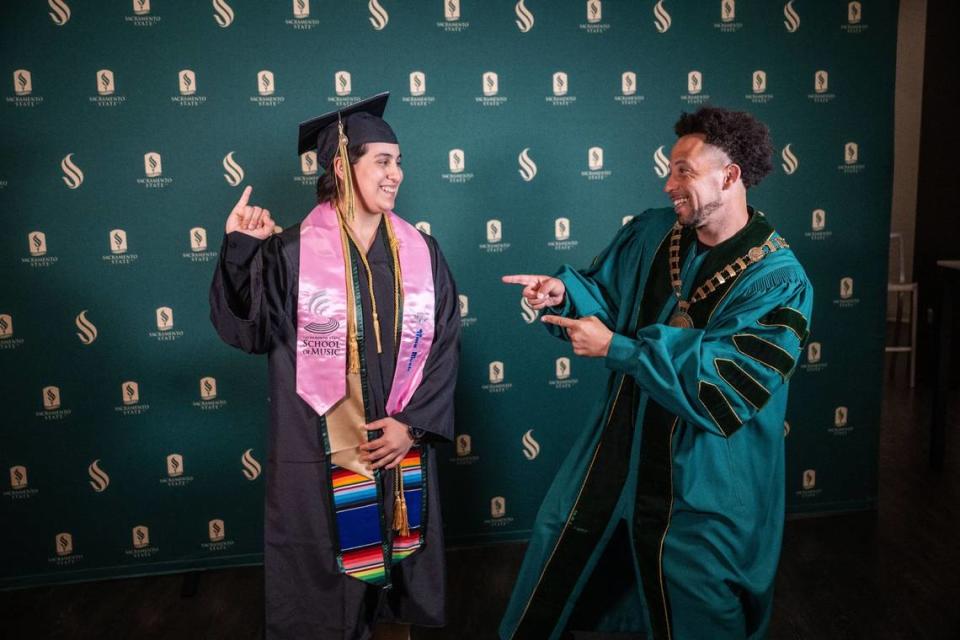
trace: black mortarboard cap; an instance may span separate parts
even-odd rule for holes
[[[390,92],[384,92],[355,103],[349,106],[300,123],[299,132],[298,154],[302,154],[313,149],[317,149],[317,161],[319,166],[326,168],[338,151],[338,118],[343,121],[344,131],[348,139],[348,144],[353,145],[375,142],[397,143],[397,139],[392,129],[382,118]]]

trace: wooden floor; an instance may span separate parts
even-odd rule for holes
[[[876,512],[788,521],[776,589],[776,603],[770,637],[777,640],[883,639],[960,640],[960,428],[954,426],[948,437],[948,454],[943,473],[930,472],[927,462],[929,394],[894,385],[886,393],[880,451],[880,509]],[[41,588],[0,593],[1,637],[14,639],[65,638],[165,638],[183,640],[198,638],[258,639],[263,635],[261,568],[209,571],[201,574],[195,595],[182,597],[183,576],[163,576]],[[414,630],[414,640],[465,640],[493,638],[523,552],[522,544],[501,545],[449,550],[450,601],[449,624],[444,630]]]

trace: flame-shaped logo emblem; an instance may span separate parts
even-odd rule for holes
[[[296,19],[304,19],[309,17],[310,11],[309,0],[293,0],[293,14]]]
[[[374,29],[378,31],[383,30],[387,25],[389,21],[389,14],[380,4],[377,0],[368,0],[368,10],[370,14],[369,20]]]
[[[199,252],[207,250],[207,234],[204,228],[200,227],[194,227],[189,231],[191,250],[194,252]]]
[[[149,529],[144,525],[138,525],[132,528],[132,544],[135,549],[142,549],[150,545],[149,534]]]
[[[664,0],[659,0],[654,7],[653,11],[655,19],[654,21],[655,27],[659,33],[665,33],[671,27],[672,19],[670,15],[664,7]]]
[[[820,231],[824,229],[826,224],[826,212],[822,209],[817,209],[812,211],[811,222],[811,227],[813,231]]]
[[[539,315],[539,311],[532,308],[529,301],[525,297],[521,297],[520,300],[521,312],[521,316],[526,324],[531,324],[536,321]]]
[[[113,71],[108,69],[102,69],[97,72],[97,90],[99,95],[106,96],[113,95],[115,92],[115,79]]]
[[[225,526],[223,520],[219,519],[215,519],[208,522],[208,531],[210,542],[216,542],[224,540],[225,536]]]
[[[533,430],[529,429],[522,437],[523,453],[526,459],[531,461],[538,457],[540,450],[540,444],[533,438]]]
[[[660,178],[666,178],[670,172],[670,164],[669,160],[664,153],[664,146],[660,145],[656,150],[653,157],[654,161],[654,170],[656,175]]]
[[[484,73],[482,77],[483,93],[484,96],[490,97],[498,95],[499,89],[498,74],[491,71],[489,71]]]
[[[213,400],[217,398],[217,382],[215,378],[211,377],[203,377],[199,383],[200,395],[202,400]]]
[[[849,165],[857,163],[859,156],[858,145],[854,142],[845,143],[844,152],[845,163]]]
[[[57,534],[55,537],[55,548],[58,556],[67,556],[73,553],[74,548],[72,535],[69,533],[63,532]]]
[[[861,2],[853,1],[848,3],[848,24],[854,25],[861,23],[862,13]]]
[[[568,81],[568,77],[566,73],[562,71],[558,71],[553,74],[552,80],[553,92],[555,96],[563,96],[567,94],[569,89]]]
[[[504,517],[506,514],[506,507],[505,498],[501,496],[496,496],[490,499],[490,509],[491,517],[497,519]]]
[[[26,96],[32,94],[32,73],[28,70],[22,69],[18,69],[13,72],[14,91],[16,96]]]
[[[150,12],[150,0],[133,0],[133,9],[135,15],[148,15]]]
[[[504,364],[500,361],[494,361],[489,363],[488,368],[488,376],[490,384],[498,384],[503,382],[505,373],[504,372]]]
[[[61,406],[61,397],[59,388],[55,386],[47,386],[42,389],[42,396],[44,409],[48,411],[53,411],[59,409]]]
[[[241,184],[244,179],[245,174],[243,169],[234,159],[234,151],[230,151],[223,159],[222,163],[223,167],[226,172],[223,176],[229,185],[235,187]]]
[[[274,75],[272,71],[266,70],[260,70],[257,75],[257,83],[259,96],[270,96],[274,94],[275,88]]]
[[[526,182],[530,182],[536,177],[538,170],[537,164],[530,158],[529,154],[530,148],[528,147],[522,150],[518,157],[519,168],[518,171],[522,179]]]
[[[840,295],[841,299],[848,299],[853,296],[854,288],[854,283],[853,278],[849,277],[843,277],[840,281]]]
[[[458,297],[460,317],[465,317],[469,315],[469,300],[468,296],[459,293]]]
[[[569,378],[571,374],[571,363],[569,358],[565,357],[556,358],[555,365],[555,376],[557,380],[565,380]]]
[[[793,6],[795,0],[790,0],[784,5],[783,13],[785,17],[784,24],[788,32],[794,33],[800,28],[800,17]]]
[[[61,160],[60,167],[64,174],[62,177],[64,184],[70,189],[76,189],[80,187],[84,180],[84,174],[80,169],[73,161],[73,153],[69,153]]]
[[[446,21],[455,21],[459,19],[461,14],[460,0],[447,0],[444,3],[444,16]]]
[[[231,6],[224,0],[212,0],[213,9],[215,10],[214,18],[217,24],[222,28],[227,28],[233,23],[235,15]]]
[[[351,74],[347,71],[339,71],[335,73],[334,81],[335,83],[335,91],[338,96],[349,96],[352,89],[351,84],[352,86]]]
[[[821,360],[822,354],[821,344],[818,342],[812,342],[808,344],[807,353],[807,359],[808,363],[814,364],[819,362]]]
[[[24,466],[19,465],[9,468],[11,488],[16,490],[26,488],[28,484],[27,470]]]
[[[162,159],[160,154],[156,152],[147,152],[144,156],[144,169],[146,177],[151,178],[159,177],[163,174],[162,163]]]
[[[735,18],[735,4],[734,0],[723,0],[722,4],[721,15],[721,20],[724,22],[732,22]]]
[[[11,338],[14,335],[12,317],[8,314],[0,314],[0,340]]]
[[[586,10],[587,22],[592,24],[600,22],[602,18],[602,4],[601,0],[588,0],[587,3]]]
[[[835,414],[834,419],[835,427],[845,427],[848,422],[848,412],[847,407],[843,406],[839,406],[835,408]]]
[[[48,0],[48,5],[52,11],[48,14],[56,26],[64,26],[69,20],[71,16],[71,10],[64,0]]]
[[[521,32],[526,33],[532,29],[535,21],[533,13],[525,6],[525,0],[518,0],[515,6],[515,13],[517,17],[515,23]]]
[[[555,219],[555,241],[564,241],[569,240],[571,233],[571,226],[569,218],[562,217]]]
[[[815,72],[814,85],[814,89],[817,94],[827,93],[829,86],[829,73],[824,70],[819,70]]]
[[[174,325],[173,312],[172,308],[164,306],[156,309],[156,322],[158,330],[165,331],[172,329]]]
[[[34,231],[28,234],[28,245],[31,256],[39,257],[45,255],[47,252],[47,246],[45,233],[41,231]]]
[[[458,457],[464,457],[470,455],[472,451],[472,445],[471,436],[467,434],[458,434],[455,441],[456,445],[456,453]]]
[[[592,171],[598,171],[603,169],[604,163],[603,157],[604,153],[602,147],[591,147],[588,151],[588,169]]]
[[[764,70],[756,70],[753,74],[753,78],[752,89],[754,94],[761,94],[766,91],[767,81],[767,76]]]
[[[465,155],[462,149],[451,149],[448,154],[449,171],[454,174],[463,172],[465,167]]]
[[[184,471],[183,455],[176,453],[168,455],[166,459],[168,477],[178,477],[183,475]]]
[[[793,152],[791,148],[792,143],[788,143],[781,152],[782,164],[782,168],[787,175],[791,175],[795,173],[799,166],[799,160]]]
[[[189,69],[185,69],[180,71],[178,75],[179,83],[179,90],[181,95],[186,96],[194,95],[197,90],[196,75],[194,71]]]
[[[100,459],[95,459],[88,467],[88,474],[90,478],[89,483],[93,490],[100,493],[106,490],[110,483],[110,477],[99,467]]]
[[[621,91],[622,95],[627,96],[635,95],[637,90],[637,80],[636,73],[632,71],[628,71],[621,74]]]
[[[315,149],[304,153],[300,155],[301,167],[301,171],[304,176],[316,175],[319,171],[317,159],[317,155]]]
[[[808,469],[803,472],[802,481],[802,485],[804,490],[810,490],[815,488],[816,484],[816,471],[812,469]]]
[[[138,383],[134,381],[126,381],[121,384],[121,396],[123,405],[129,406],[136,405],[140,400]]]
[[[486,227],[487,243],[499,243],[502,239],[502,226],[500,220],[495,219],[487,220]]]
[[[688,93],[691,95],[699,94],[702,89],[702,72],[695,70],[688,72]]]
[[[426,91],[426,80],[424,72],[420,71],[415,71],[409,74],[409,88],[411,96],[423,96]]]
[[[255,480],[260,477],[260,473],[261,469],[260,464],[253,456],[253,449],[247,449],[240,458],[240,461],[243,466],[243,475],[248,480]]]
[[[98,332],[96,327],[87,317],[87,310],[83,310],[75,317],[75,325],[79,331],[76,335],[84,345],[90,345],[98,338]]]
[[[244,476],[251,482],[260,476],[262,470],[261,465],[252,455],[252,449],[247,449],[243,454],[241,458]]]
[[[127,235],[123,229],[114,229],[109,232],[108,236],[111,253],[119,255],[128,252]]]

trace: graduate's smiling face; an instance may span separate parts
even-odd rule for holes
[[[689,134],[678,139],[671,152],[670,171],[664,190],[672,200],[679,222],[684,226],[697,228],[707,224],[710,215],[725,205],[728,186],[739,177],[739,167],[731,163],[725,152],[717,147],[706,143],[704,134]]]
[[[403,175],[399,145],[379,142],[366,144],[366,152],[352,167],[356,189],[358,209],[370,215],[393,210],[399,186],[403,179]]]

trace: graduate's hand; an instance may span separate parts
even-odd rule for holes
[[[552,315],[541,316],[543,322],[565,328],[572,345],[575,354],[588,357],[606,357],[614,334],[597,317],[593,316],[578,319],[574,319]]]
[[[378,430],[383,430],[383,436],[359,446],[362,452],[361,461],[368,464],[371,469],[385,468],[392,469],[398,465],[412,446],[414,442],[410,435],[408,426],[390,417],[387,417],[365,425],[367,431]]]
[[[275,224],[267,209],[256,206],[252,206],[248,204],[252,190],[252,186],[247,185],[240,198],[234,206],[228,217],[225,230],[228,234],[234,231],[238,231],[261,240],[268,238],[274,231]]]
[[[522,295],[534,310],[539,310],[547,306],[558,306],[562,304],[565,296],[565,287],[562,281],[556,278],[542,275],[528,275],[519,274],[515,275],[506,275],[502,277],[502,283],[523,285]]]

